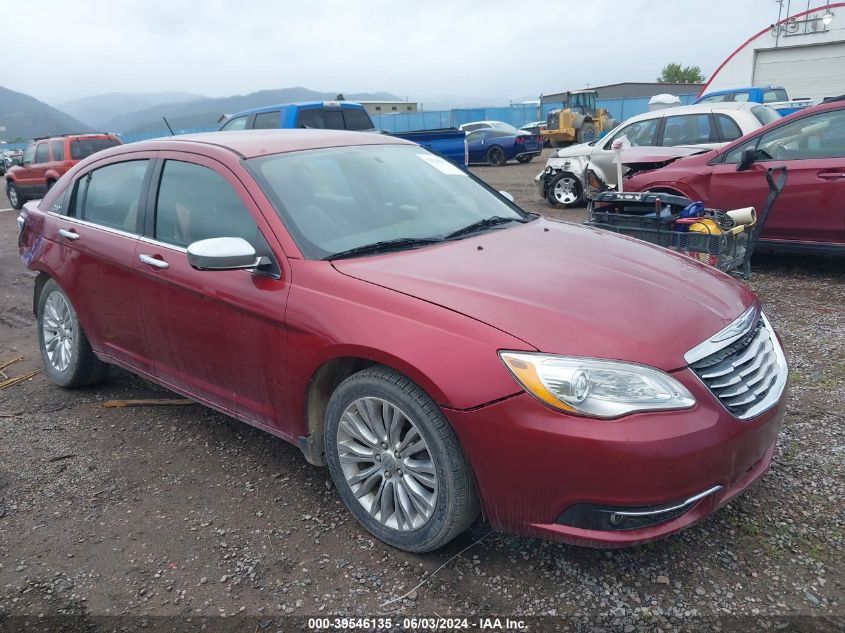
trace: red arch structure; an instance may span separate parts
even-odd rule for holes
[[[832,4],[816,7],[787,17],[766,27],[751,37],[729,55],[719,66],[704,85],[700,91],[699,96],[703,95],[708,90],[709,86],[713,80],[718,74],[736,55],[750,44],[761,36],[770,32],[773,26],[784,24],[793,19],[798,18],[823,10],[838,8],[845,8],[845,2],[837,2]]]

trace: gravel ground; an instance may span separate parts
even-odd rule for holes
[[[792,384],[787,415],[771,469],[751,489],[712,516],[677,535],[639,548],[609,551],[578,548],[493,532],[481,522],[440,552],[423,556],[396,551],[376,541],[353,521],[329,485],[327,471],[309,466],[293,446],[201,406],[113,409],[98,406],[107,399],[169,397],[161,389],[116,369],[97,387],[68,391],[53,386],[41,373],[0,393],[0,630],[131,630],[160,627],[181,631],[193,625],[249,631],[308,629],[308,617],[385,616],[402,626],[404,616],[461,617],[478,631],[481,617],[511,616],[530,629],[649,631],[694,630],[845,630],[845,475],[845,265],[842,260],[781,255],[756,257],[751,286],[758,292],[790,355]],[[23,359],[3,370],[10,378],[40,369],[31,305],[31,276],[17,259],[15,213],[0,210],[0,364],[23,355]],[[538,199],[531,182],[543,161],[473,170],[496,188],[509,191],[527,209],[575,221],[583,219],[584,209],[553,213]]]

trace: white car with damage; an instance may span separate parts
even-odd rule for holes
[[[776,111],[763,104],[731,102],[681,106],[649,112],[630,118],[596,141],[574,145],[555,151],[548,160],[544,169],[535,178],[535,183],[542,198],[554,206],[575,206],[584,200],[585,182],[596,182],[605,187],[616,187],[617,180],[616,152],[611,148],[614,141],[625,135],[632,147],[652,146],[673,147],[691,147],[709,150],[737,139],[780,117]]]

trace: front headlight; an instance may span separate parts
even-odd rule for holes
[[[690,408],[696,401],[686,388],[665,372],[643,365],[614,361],[533,353],[501,351],[499,355],[518,383],[530,394],[542,402],[558,410],[581,415],[603,418],[614,418],[638,411],[663,410]]]

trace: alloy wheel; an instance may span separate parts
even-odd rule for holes
[[[43,342],[47,357],[52,366],[60,372],[64,372],[71,363],[74,338],[73,320],[69,304],[63,295],[58,292],[54,292],[47,298],[44,308],[42,334]]]
[[[16,187],[8,187],[7,192],[10,204],[17,209],[19,202],[18,197],[18,193]]]
[[[344,478],[358,501],[372,517],[387,527],[403,531],[415,530],[423,526],[432,516],[436,503],[438,491],[436,468],[429,448],[419,429],[404,412],[395,405],[381,398],[363,397],[353,401],[342,414],[337,431],[337,451]]]

